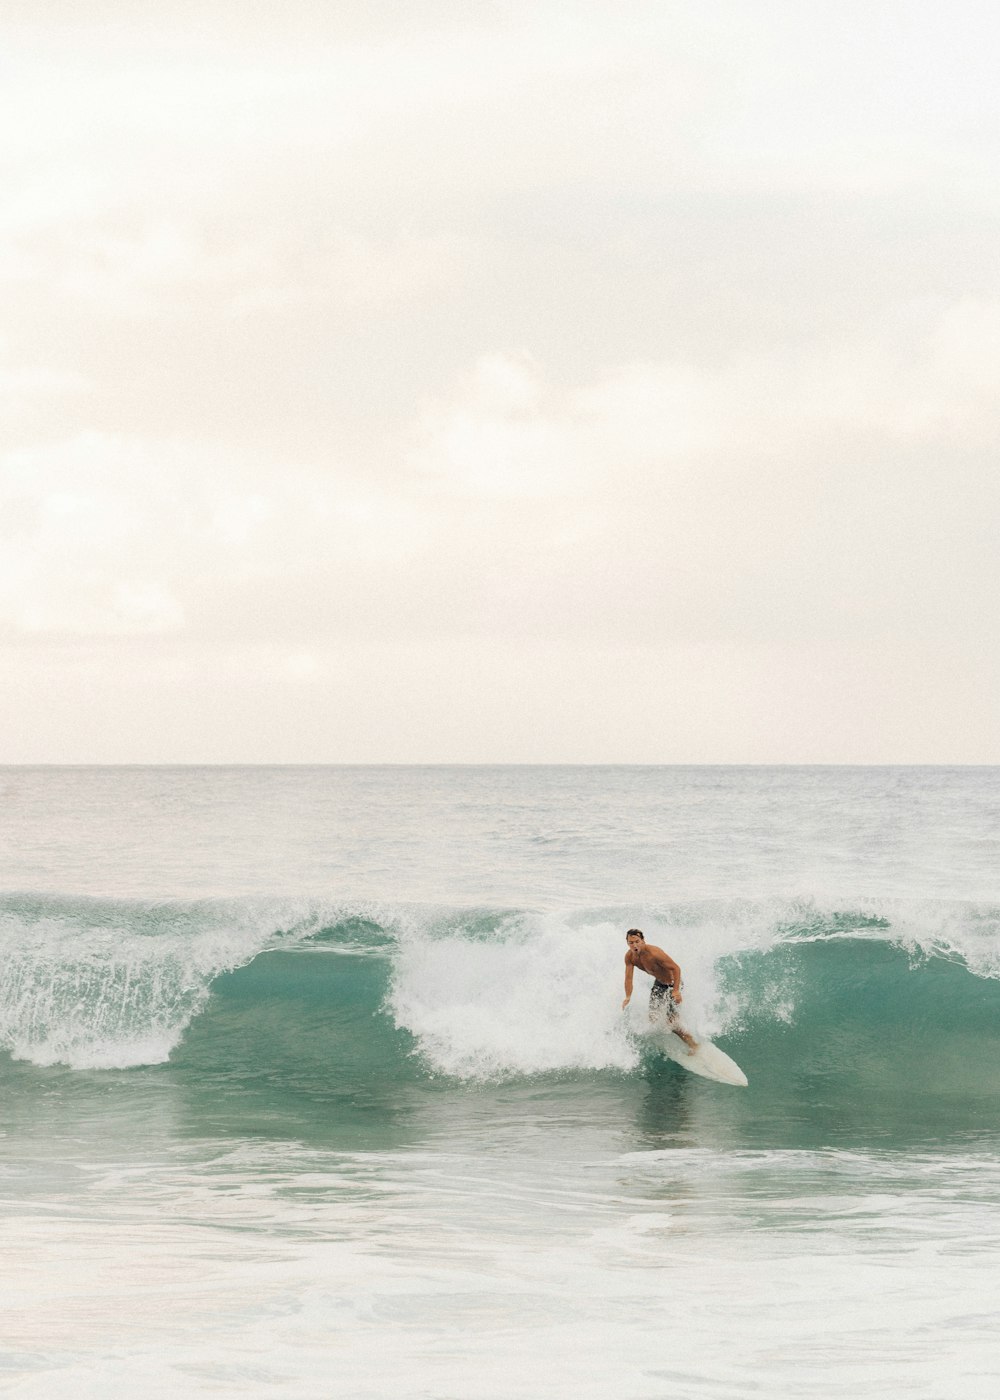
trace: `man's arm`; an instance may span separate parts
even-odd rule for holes
[[[622,1011],[628,1006],[633,988],[633,965],[628,955],[626,955],[625,962],[625,976],[624,987],[626,995],[622,1005]]]

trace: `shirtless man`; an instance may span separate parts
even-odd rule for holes
[[[682,1000],[681,985],[681,972],[677,963],[660,947],[646,944],[644,935],[640,930],[630,929],[626,935],[628,950],[625,956],[625,999],[622,1004],[622,1011],[628,1006],[632,994],[634,969],[638,968],[654,978],[649,1007],[650,1020],[654,1022],[661,1008],[665,1010],[667,1026],[693,1051],[697,1049],[697,1042],[677,1021],[677,1008]]]

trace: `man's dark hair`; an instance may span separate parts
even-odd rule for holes
[[[626,939],[633,935],[637,936],[645,942],[644,934],[640,929],[629,929],[626,934]]]

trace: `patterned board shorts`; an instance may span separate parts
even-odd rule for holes
[[[658,1012],[664,1010],[669,1018],[674,1016],[678,1009],[673,994],[673,989],[671,985],[655,980],[650,993],[649,1009],[651,1013]]]

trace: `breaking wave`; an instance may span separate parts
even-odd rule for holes
[[[4,973],[0,990],[0,1041],[10,1060],[77,1070],[117,1070],[168,1063],[190,1073],[265,1074],[273,1085],[299,1082],[304,1064],[323,1067],[315,1081],[435,1078],[475,1083],[545,1075],[635,1074],[650,1064],[641,994],[624,1015],[620,1011],[625,928],[638,924],[681,963],[685,979],[684,1017],[695,1031],[721,1040],[764,1094],[795,1077],[869,1087],[877,1075],[883,1091],[993,1096],[1000,1039],[1000,909],[974,904],[857,903],[837,909],[809,901],[719,902],[649,909],[606,909],[555,914],[536,911],[247,900],[152,903],[14,895],[0,900]]]

